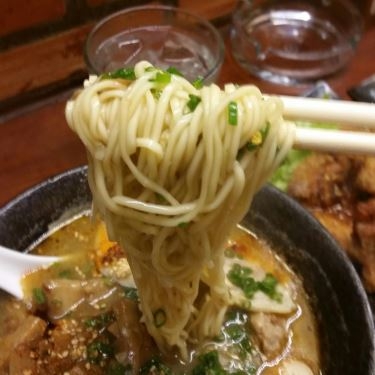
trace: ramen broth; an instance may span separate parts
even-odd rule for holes
[[[177,352],[167,355],[160,353],[141,320],[141,314],[138,308],[138,295],[124,252],[114,243],[108,240],[103,224],[84,215],[60,227],[35,246],[33,252],[40,254],[67,255],[64,261],[26,276],[23,281],[25,300],[21,302],[3,294],[0,303],[2,314],[0,318],[0,374],[110,374],[214,374],[255,374],[270,375],[283,374],[320,375],[319,345],[315,319],[300,280],[271,249],[265,241],[240,226],[233,232],[227,244],[225,268],[231,302],[219,335],[204,342],[188,342],[190,360],[182,361]],[[154,324],[162,327],[166,313],[160,309],[154,312]],[[202,283],[195,308],[199,310],[199,305],[205,298],[205,287]]]

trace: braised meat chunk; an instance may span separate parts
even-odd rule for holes
[[[375,158],[366,157],[360,165],[358,173],[356,177],[356,185],[359,191],[367,192],[368,194],[375,195]]]
[[[293,174],[288,187],[288,193],[306,207],[328,230],[352,259],[359,263],[362,268],[362,277],[367,290],[371,292],[375,292],[375,157],[338,156],[327,154],[312,154],[299,164]]]
[[[296,169],[293,174],[288,187],[288,193],[308,207],[332,208],[337,205],[341,208],[349,208],[351,204],[353,190],[351,185],[353,164],[352,159],[342,156],[336,156],[324,154],[313,154],[304,160]]]

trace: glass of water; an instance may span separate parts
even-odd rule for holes
[[[233,14],[231,36],[233,55],[240,65],[254,75],[278,84],[292,85],[302,83],[308,83],[335,73],[344,68],[354,54],[362,33],[362,20],[359,11],[351,1],[347,0],[240,0],[236,9]]]
[[[199,77],[207,84],[215,81],[220,71],[224,57],[224,42],[219,32],[212,24],[198,16],[175,7],[156,5],[143,6],[128,8],[108,16],[97,24],[89,34],[85,44],[84,55],[86,63],[90,73],[99,74],[127,67],[133,67],[138,61],[147,60],[158,68],[165,69],[172,67],[178,70],[188,79],[193,81]]]

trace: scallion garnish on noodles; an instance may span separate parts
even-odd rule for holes
[[[101,75],[101,79],[118,79],[135,80],[136,78],[134,68],[122,68],[112,72],[108,72]]]
[[[162,86],[164,86],[170,83],[171,81],[171,74],[167,72],[163,71],[157,71],[155,78],[151,79],[150,81],[154,82]]]
[[[183,77],[183,75],[177,68],[173,67],[170,67],[165,71],[171,74],[177,75]]]
[[[238,107],[236,102],[234,101],[230,101],[228,105],[228,123],[231,125],[236,126],[238,122]]]
[[[189,101],[187,102],[187,106],[191,112],[193,112],[201,101],[201,98],[198,96],[193,94],[189,94]]]
[[[199,77],[193,81],[192,84],[196,89],[201,89],[203,86],[203,78],[201,77]]]

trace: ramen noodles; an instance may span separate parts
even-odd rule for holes
[[[104,221],[111,240],[116,241],[125,252],[138,291],[142,320],[161,351],[167,353],[177,348],[183,361],[188,359],[188,346],[218,335],[230,307],[237,295],[226,283],[224,247],[231,231],[245,214],[256,191],[263,185],[285,156],[294,141],[294,126],[282,119],[282,103],[279,98],[263,96],[257,88],[251,85],[238,87],[230,83],[222,90],[214,84],[200,87],[199,83],[190,83],[175,70],[162,71],[146,62],[140,62],[132,69],[124,69],[97,77],[93,75],[66,105],[66,117],[69,125],[77,134],[87,148],[89,182],[95,209]],[[200,297],[200,285],[204,285],[205,293]]]

